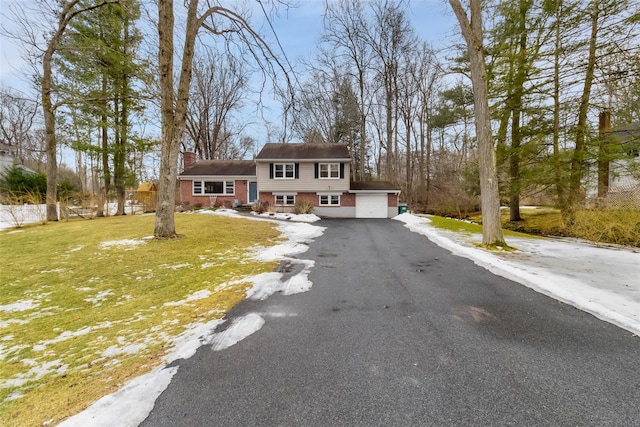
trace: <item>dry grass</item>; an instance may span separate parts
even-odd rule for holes
[[[503,209],[502,214],[503,227],[507,236],[512,232],[517,232],[529,235],[542,235],[578,238],[595,242],[640,247],[640,210],[615,210],[611,209],[589,210],[585,209],[576,211],[574,217],[573,224],[567,225],[559,209],[548,207],[522,207],[521,211],[522,221],[510,222],[508,209]],[[477,213],[469,218],[475,223],[453,220],[453,222],[438,222],[438,217],[434,217],[436,226],[456,231],[481,233],[481,215]]]
[[[210,215],[182,214],[176,216],[176,227],[186,237],[176,240],[142,240],[153,231],[154,216],[115,217],[86,221],[72,221],[0,233],[0,257],[3,261],[0,283],[0,418],[5,426],[35,426],[52,419],[54,424],[83,409],[102,396],[114,391],[129,379],[146,372],[161,362],[173,337],[183,332],[188,325],[221,318],[228,310],[244,298],[246,286],[240,283],[230,286],[225,283],[274,269],[275,263],[256,262],[246,255],[256,245],[269,245],[277,242],[279,234],[272,224]]]
[[[595,242],[616,244],[630,246],[640,247],[640,210],[619,210],[607,209],[591,210],[585,209],[575,211],[573,224],[569,225],[564,220],[560,210],[546,207],[538,208],[521,208],[521,215],[524,220],[515,223],[509,222],[508,210],[503,211],[503,221],[505,228],[531,234],[562,236],[579,238]]]

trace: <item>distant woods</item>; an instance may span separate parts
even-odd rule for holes
[[[410,7],[405,2],[344,0],[326,2],[323,34],[315,56],[305,63],[292,120],[297,137],[305,141],[349,144],[353,158],[354,179],[387,179],[401,186],[403,196],[415,210],[462,216],[479,208],[478,142],[474,124],[474,101],[469,79],[470,63],[466,48],[455,44],[460,30],[453,27],[450,45],[436,49],[432,40],[420,40],[409,17]],[[511,220],[520,220],[518,208],[521,203],[555,204],[570,213],[571,207],[584,205],[588,187],[597,179],[598,158],[615,161],[638,151],[629,146],[639,142],[610,141],[601,148],[602,132],[598,132],[598,114],[607,110],[613,128],[640,122],[640,50],[638,2],[625,0],[570,1],[566,0],[518,0],[484,4],[484,44],[492,136],[497,156],[501,203],[511,206]]]

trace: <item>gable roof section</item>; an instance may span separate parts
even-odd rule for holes
[[[279,143],[267,143],[256,157],[256,161],[282,160],[339,160],[350,161],[350,154],[347,146],[340,144],[311,144],[293,143],[289,144]]]
[[[254,160],[200,160],[184,171],[180,176],[249,176],[254,177],[256,174],[256,168]]]

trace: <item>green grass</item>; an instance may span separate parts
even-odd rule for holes
[[[441,216],[430,215],[428,217],[433,225],[438,228],[460,233],[475,234],[482,234],[482,225],[478,223],[465,221],[452,218],[441,217]],[[503,229],[503,234],[506,236],[530,238],[537,238],[528,234]]]
[[[146,372],[162,362],[172,338],[183,332],[188,325],[220,318],[232,307],[244,298],[247,285],[241,283],[241,278],[275,269],[275,263],[257,262],[246,255],[256,245],[272,245],[280,239],[273,224],[211,215],[177,214],[176,229],[185,237],[174,240],[143,240],[153,232],[154,216],[133,216],[55,223],[13,231],[0,232],[0,258],[3,262],[0,274],[0,305],[5,307],[0,313],[0,418],[5,426],[40,425],[51,418],[56,423],[80,411],[99,398],[116,390],[129,379]],[[7,306],[20,302],[31,305],[28,310],[7,311]],[[139,244],[105,245],[105,242],[121,241],[127,239]],[[199,291],[204,292],[203,298],[185,302],[186,298]],[[230,286],[224,283],[238,280],[238,284]]]

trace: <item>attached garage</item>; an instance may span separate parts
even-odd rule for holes
[[[387,218],[388,214],[388,198],[386,193],[382,194],[356,194],[356,218]]]
[[[400,189],[391,183],[384,181],[368,181],[364,182],[352,182],[350,192],[355,195],[355,218],[388,218],[397,215],[398,197]]]

